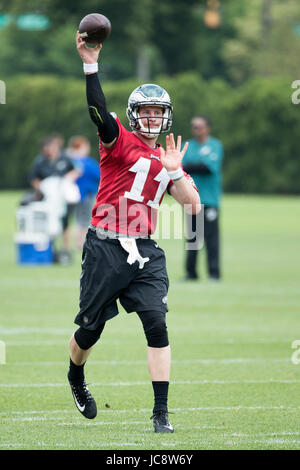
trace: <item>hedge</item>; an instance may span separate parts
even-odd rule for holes
[[[271,80],[262,78],[250,80],[242,87],[234,89],[225,82],[217,79],[207,82],[193,72],[179,75],[174,78],[157,77],[155,81],[167,89],[172,99],[174,107],[174,119],[173,130],[176,135],[180,133],[185,139],[190,137],[190,119],[194,114],[205,113],[211,117],[213,124],[213,135],[222,140],[225,150],[225,155],[223,172],[224,190],[228,192],[300,194],[300,162],[299,153],[300,105],[293,105],[291,101],[292,90],[290,80],[284,78]],[[7,81],[6,85],[7,93],[5,105],[0,105],[0,154],[0,187],[4,189],[23,188],[28,186],[28,170],[34,158],[39,152],[39,144],[43,137],[54,132],[60,132],[67,140],[74,134],[85,134],[92,142],[92,153],[97,159],[97,148],[98,140],[95,126],[90,120],[87,109],[85,94],[85,80],[68,79],[55,76],[18,76]],[[134,80],[118,82],[104,82],[103,87],[109,110],[117,113],[123,123],[127,125],[125,110],[129,94],[139,83]]]

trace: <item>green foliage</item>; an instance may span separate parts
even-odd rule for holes
[[[105,76],[109,79],[122,79],[142,75],[139,71],[139,60],[143,54],[149,70],[145,75],[150,79],[158,73],[173,75],[190,70],[195,70],[206,78],[227,76],[226,64],[222,54],[222,42],[235,37],[236,33],[233,23],[236,18],[243,14],[243,10],[240,6],[238,0],[227,0],[222,9],[222,23],[219,29],[211,30],[205,26],[203,18],[206,6],[206,0],[133,0],[87,0],[83,3],[75,0],[70,3],[57,0],[31,1],[25,2],[18,0],[1,0],[0,5],[0,13],[9,13],[16,18],[18,14],[35,13],[46,15],[51,23],[50,28],[44,31],[24,31],[17,29],[15,24],[0,30],[0,67],[2,79],[19,73],[32,73],[41,74],[48,73],[80,77],[80,68],[74,42],[75,33],[81,19],[90,12],[101,12],[111,20],[112,32],[109,40],[105,42],[100,60],[103,60]]]
[[[271,81],[267,79],[257,79],[249,82],[238,91],[233,101],[229,120],[224,119],[224,144],[228,149],[225,167],[225,185],[235,191],[242,189],[246,192],[259,192],[300,193],[300,164],[298,154],[297,134],[300,122],[299,115],[299,108],[291,103],[290,96],[290,83],[288,79],[278,79]]]
[[[299,106],[291,104],[291,82],[287,79],[281,78],[271,81],[267,79],[252,79],[236,90],[220,79],[206,81],[195,73],[190,72],[172,78],[163,76],[156,78],[156,82],[166,88],[170,94],[174,105],[174,118],[173,131],[176,135],[181,134],[184,139],[190,138],[190,118],[197,113],[207,113],[213,121],[213,135],[222,140],[225,148],[224,173],[224,186],[226,191],[272,193],[300,193],[300,162],[298,156],[298,131],[300,123]],[[7,81],[7,104],[0,107],[0,125],[1,131],[0,152],[2,156],[0,166],[0,187],[5,188],[18,188],[27,186],[27,174],[32,161],[39,151],[39,142],[46,135],[53,132],[61,132],[67,140],[74,134],[84,134],[92,141],[92,154],[96,157],[98,141],[95,127],[88,115],[85,94],[85,82],[83,76],[80,80],[50,76],[20,76]],[[139,83],[135,80],[113,82],[104,82],[103,86],[109,110],[117,113],[123,123],[127,125],[125,110],[129,94]],[[164,145],[164,135],[160,140]]]
[[[27,2],[20,0],[0,0],[0,13],[9,13],[16,18],[19,14],[34,13],[46,15],[50,21],[50,28],[44,31],[21,31],[14,24],[0,30],[0,62],[1,78],[4,79],[18,73],[43,74],[48,73],[80,78],[81,69],[74,44],[74,37],[80,21],[87,14],[93,12],[103,13],[111,20],[112,32],[109,40],[105,42],[100,58],[106,78],[110,80],[126,79],[133,76],[144,77],[150,80],[159,73],[167,74],[171,76],[191,70],[196,72],[206,79],[217,77],[228,80],[232,83],[241,84],[253,76],[281,76],[282,70],[293,79],[297,78],[299,71],[298,61],[294,59],[300,55],[300,38],[295,32],[300,23],[300,10],[297,0],[253,0],[249,3],[238,0],[223,0],[220,4],[221,25],[215,29],[209,29],[205,24],[204,17],[208,2],[204,0],[146,0],[93,0],[65,2],[58,0],[31,0]],[[139,70],[144,63],[144,74]]]
[[[239,84],[245,82],[249,77],[257,75],[267,77],[281,76],[283,69],[285,74],[293,79],[299,76],[299,62],[294,58],[300,56],[300,37],[295,34],[294,29],[300,22],[300,13],[299,2],[292,0],[254,0],[245,3],[245,14],[232,19],[236,34],[230,38],[224,38],[221,55],[226,65],[228,76],[232,82]]]

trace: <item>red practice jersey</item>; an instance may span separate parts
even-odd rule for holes
[[[153,234],[156,228],[158,208],[167,189],[173,184],[160,160],[160,144],[156,149],[152,149],[131,132],[125,129],[116,117],[119,128],[119,135],[116,144],[111,148],[105,148],[99,141],[100,166],[101,172],[100,183],[95,205],[93,209],[91,223],[95,226],[114,231],[119,233],[136,236],[143,236]]]

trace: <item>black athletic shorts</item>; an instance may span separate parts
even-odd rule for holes
[[[75,323],[89,330],[95,330],[101,324],[118,314],[117,298],[128,313],[133,312],[140,312],[149,310],[160,311],[164,313],[168,311],[167,302],[167,295],[169,283],[164,252],[153,239],[137,239],[136,241],[139,252],[142,257],[149,257],[149,261],[145,263],[143,268],[139,270],[139,265],[137,261],[131,265],[127,261],[128,254],[123,248],[117,239],[98,239],[96,232],[89,229],[87,233],[82,255],[82,273],[80,279],[80,311],[75,319]]]

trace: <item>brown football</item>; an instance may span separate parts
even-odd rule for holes
[[[85,16],[81,21],[79,25],[79,32],[82,39],[86,42],[90,44],[99,44],[103,42],[110,34],[111,30],[111,24],[108,18],[101,14],[96,13],[92,13]]]

